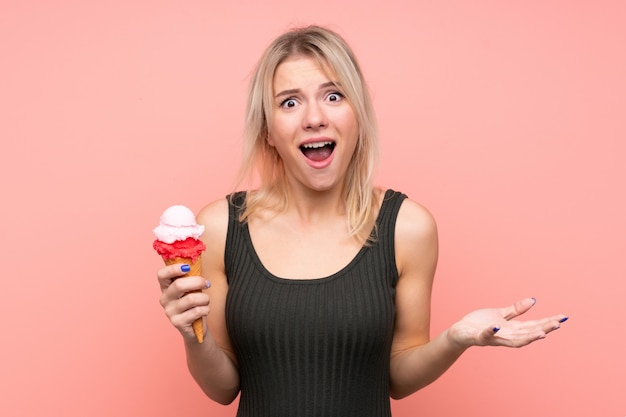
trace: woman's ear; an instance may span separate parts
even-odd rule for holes
[[[269,146],[273,147],[275,146],[273,141],[271,137],[268,132],[268,134],[266,136],[266,140]]]

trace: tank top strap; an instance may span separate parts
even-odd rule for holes
[[[379,213],[377,222],[377,226],[388,233],[393,233],[397,217],[401,204],[408,197],[405,194],[391,189],[387,189],[384,196],[384,200]]]
[[[229,215],[226,244],[225,249],[225,270],[227,278],[231,276],[233,263],[232,255],[240,253],[244,249],[245,241],[244,229],[239,221],[239,217],[245,205],[246,193],[245,191],[238,191],[226,196],[228,203],[229,211]]]
[[[395,288],[398,276],[397,265],[395,255],[395,232],[396,222],[400,207],[407,196],[400,192],[391,189],[387,189],[384,196],[384,199],[377,217],[376,226],[377,227],[376,234],[377,239],[373,249],[378,251],[380,257],[383,264],[388,266],[391,270],[392,284]]]

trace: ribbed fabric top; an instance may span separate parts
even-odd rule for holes
[[[338,272],[325,278],[292,280],[276,277],[265,268],[254,250],[247,225],[238,222],[238,213],[245,200],[245,193],[236,193],[230,205],[229,223],[225,256],[225,264],[229,287],[226,303],[226,324],[239,364],[241,394],[237,417],[386,417],[391,415],[389,395],[389,366],[395,314],[395,287],[398,277],[394,252],[394,229],[399,208],[406,195],[388,189],[377,218],[378,240],[371,246],[364,246],[350,263]]]

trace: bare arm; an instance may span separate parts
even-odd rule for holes
[[[472,312],[430,341],[430,305],[433,280],[437,262],[438,248],[436,225],[430,214],[422,207],[408,199],[402,204],[396,227],[396,257],[399,273],[396,295],[397,317],[391,356],[391,395],[395,398],[401,398],[411,394],[436,380],[471,346],[498,346],[521,347],[543,338],[568,318],[563,315],[556,315],[535,320],[519,321],[513,320],[529,310],[535,303],[535,299],[527,298],[507,307],[483,309]]]
[[[401,398],[414,392],[427,385],[443,373],[459,356],[463,352],[449,348],[439,341],[430,341],[430,323],[431,293],[438,255],[438,239],[435,221],[427,210],[416,203],[408,199],[403,202],[397,219],[395,237],[396,255],[399,277],[396,289],[396,323],[391,355],[391,397]]]
[[[224,256],[228,218],[228,208],[226,200],[220,200],[205,207],[197,216],[197,223],[205,225],[205,232],[202,238],[207,248],[202,257],[203,277],[188,277],[178,278],[182,273],[178,264],[160,269],[158,275],[162,291],[161,302],[167,315],[172,323],[182,334],[186,351],[188,367],[192,376],[208,397],[222,404],[229,404],[235,399],[239,391],[239,377],[236,360],[226,329],[224,309],[228,286],[225,273]],[[202,344],[198,343],[193,332],[192,325],[193,321],[201,316],[205,321],[205,338]],[[199,289],[205,289],[200,293],[189,293]],[[206,289],[207,278],[210,283],[210,288]]]

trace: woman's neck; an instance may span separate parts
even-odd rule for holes
[[[288,192],[289,196],[285,210],[285,214],[292,218],[293,220],[297,220],[303,224],[310,224],[323,223],[332,218],[345,217],[346,209],[342,191],[340,188],[324,191],[319,191],[307,189],[297,189],[291,188]]]

